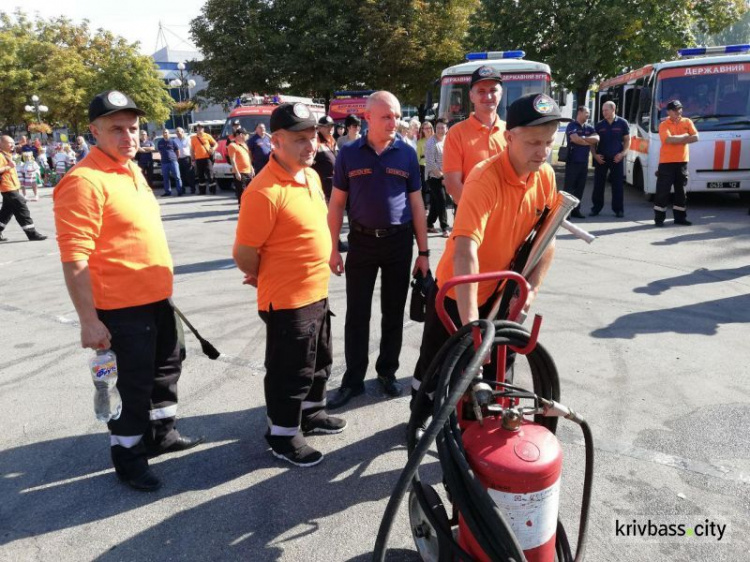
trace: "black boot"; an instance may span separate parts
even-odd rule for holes
[[[654,212],[654,220],[655,226],[659,227],[663,227],[666,216],[666,212],[664,211],[660,211],[655,209]]]
[[[41,234],[35,229],[29,229],[31,230],[26,230],[25,232],[27,236],[30,241],[39,241],[46,240],[47,236]]]
[[[153,474],[148,464],[146,448],[142,441],[133,447],[127,448],[117,445],[111,446],[111,454],[115,470],[119,479],[134,489],[141,491],[154,491],[160,488],[162,484],[160,480]]]
[[[9,240],[5,237],[4,237],[2,233],[4,229],[4,227],[2,228],[0,228],[0,242],[3,242]]]
[[[674,223],[678,225],[690,226],[693,222],[688,221],[686,217],[686,211],[684,210],[673,209],[674,219]]]

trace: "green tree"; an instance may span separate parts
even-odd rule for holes
[[[532,0],[480,0],[480,8],[472,15],[468,39],[469,47],[479,50],[525,49],[528,58],[542,61],[551,65],[554,81],[577,94],[579,100],[583,100],[586,92],[596,79],[613,76],[627,69],[674,56],[677,48],[695,44],[695,33],[719,31],[738,19],[747,8],[746,0],[621,0],[617,2],[606,0],[550,0],[543,2]]]
[[[88,123],[87,112],[89,101],[99,92],[110,89],[119,89],[128,93],[147,114],[147,119],[163,123],[169,116],[172,100],[152,58],[139,54],[136,46],[103,30],[91,31],[86,21],[76,24],[64,17],[31,20],[18,10],[12,15],[0,12],[0,97],[5,101],[0,107],[0,126],[14,125],[33,118],[23,110],[32,94],[40,95],[41,102],[49,107],[49,114],[44,117],[54,125],[67,126],[76,131],[83,131]]]
[[[327,98],[337,89],[390,89],[406,103],[419,103],[432,82],[439,76],[440,70],[461,58],[463,39],[468,28],[468,17],[479,0],[322,0],[314,3],[306,0],[208,0],[200,16],[191,23],[192,38],[206,58],[195,64],[195,69],[210,81],[207,98],[217,102],[232,100],[242,93],[253,91],[268,93],[283,92]]]

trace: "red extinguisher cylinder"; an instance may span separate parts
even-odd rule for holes
[[[483,427],[478,423],[471,424],[463,433],[463,441],[469,463],[488,493],[505,514],[529,562],[554,562],[562,460],[562,449],[555,435],[542,426],[517,417],[516,423],[504,423],[500,417],[489,417],[484,419]],[[490,562],[490,558],[484,553],[462,518],[459,518],[459,544],[477,560]]]

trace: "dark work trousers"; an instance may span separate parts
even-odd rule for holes
[[[375,366],[378,376],[390,379],[394,378],[399,366],[399,357],[402,345],[404,313],[411,275],[412,250],[414,237],[413,229],[407,229],[386,237],[378,238],[353,230],[348,233],[349,247],[345,267],[347,306],[345,328],[345,349],[346,369],[341,386],[356,389],[363,388],[369,361],[369,340],[372,300],[377,274],[381,271],[381,329],[380,352]]]
[[[233,180],[236,196],[238,201],[238,205],[241,205],[241,198],[243,193],[245,189],[252,179],[249,174],[240,173],[241,178],[237,181],[236,176]]]
[[[192,164],[191,156],[187,156],[178,158],[178,162],[180,173],[183,183],[184,188],[190,188],[191,192],[195,194],[195,176]]]
[[[672,200],[673,211],[686,211],[686,198],[685,189],[688,179],[688,166],[686,162],[680,162],[676,163],[659,163],[657,174],[656,192],[654,200],[654,210],[665,212],[670,205],[670,194],[674,186],[674,194]]]
[[[427,184],[427,180],[425,176],[425,165],[420,164],[420,177],[421,187],[424,205],[426,209],[430,209],[432,195],[429,189]]]
[[[326,398],[326,384],[331,372],[332,359],[331,316],[327,298],[315,303],[295,309],[259,311],[259,315],[266,325],[266,346],[264,387],[270,435],[291,437],[297,434],[302,420],[310,418],[325,408]]]
[[[153,178],[154,174],[153,167],[153,161],[143,164],[139,161],[138,164],[149,186],[153,188]]]
[[[565,169],[564,187],[565,191],[576,197],[580,202],[573,211],[580,211],[581,206],[580,201],[582,201],[583,196],[588,173],[588,161],[584,162],[577,162],[567,161]]]
[[[430,199],[431,203],[427,220],[428,227],[433,227],[436,220],[439,220],[440,227],[443,231],[448,228],[448,223],[446,207],[446,196],[442,178],[428,178],[427,183],[428,189],[430,193]]]
[[[181,372],[181,353],[173,307],[167,299],[146,305],[110,310],[97,310],[98,317],[105,324],[111,335],[111,348],[116,354],[118,370],[117,387],[122,399],[122,413],[119,419],[107,423],[114,443],[129,448],[137,444],[136,438],[143,436],[144,444],[164,448],[168,447],[180,436],[175,429],[175,418],[177,410],[177,385]]]
[[[329,202],[332,193],[333,181],[333,177],[326,177],[320,176],[322,188],[324,192],[325,198],[327,203]],[[348,202],[349,197],[346,201]]]
[[[205,196],[207,185],[209,190],[212,194],[216,193],[216,186],[213,174],[213,161],[209,158],[205,158],[203,159],[196,159],[197,182],[199,193],[200,194]]]
[[[418,392],[422,381],[433,359],[450,336],[440,319],[436,310],[436,298],[439,288],[436,282],[427,298],[425,322],[419,357],[415,367],[412,383],[412,389]],[[456,327],[460,327],[461,323],[456,300],[446,296],[444,303],[446,311],[453,321]],[[483,378],[490,380],[497,380],[497,353],[493,350],[490,364],[483,366]],[[478,308],[479,318],[486,318],[490,312],[495,299],[494,295]],[[516,353],[507,348],[506,353],[506,371],[512,368]],[[438,377],[433,377],[425,391],[431,396],[437,386]]]
[[[2,192],[2,205],[0,208],[0,232],[2,232],[10,221],[11,217],[15,217],[17,222],[25,232],[34,231],[34,225],[29,212],[25,199],[21,194],[20,190],[13,190],[15,191]]]
[[[592,198],[592,213],[597,213],[601,211],[604,205],[604,194],[606,181],[608,174],[612,185],[612,209],[615,213],[624,212],[624,159],[615,164],[613,157],[604,157],[605,163],[601,164],[594,162],[595,171],[594,178],[594,186]]]

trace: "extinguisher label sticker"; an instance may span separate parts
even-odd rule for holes
[[[512,528],[523,550],[528,550],[546,544],[555,534],[557,524],[560,486],[560,478],[554,484],[547,488],[539,491],[527,493],[512,493],[491,489],[487,490],[496,505],[501,508],[509,519]]]

